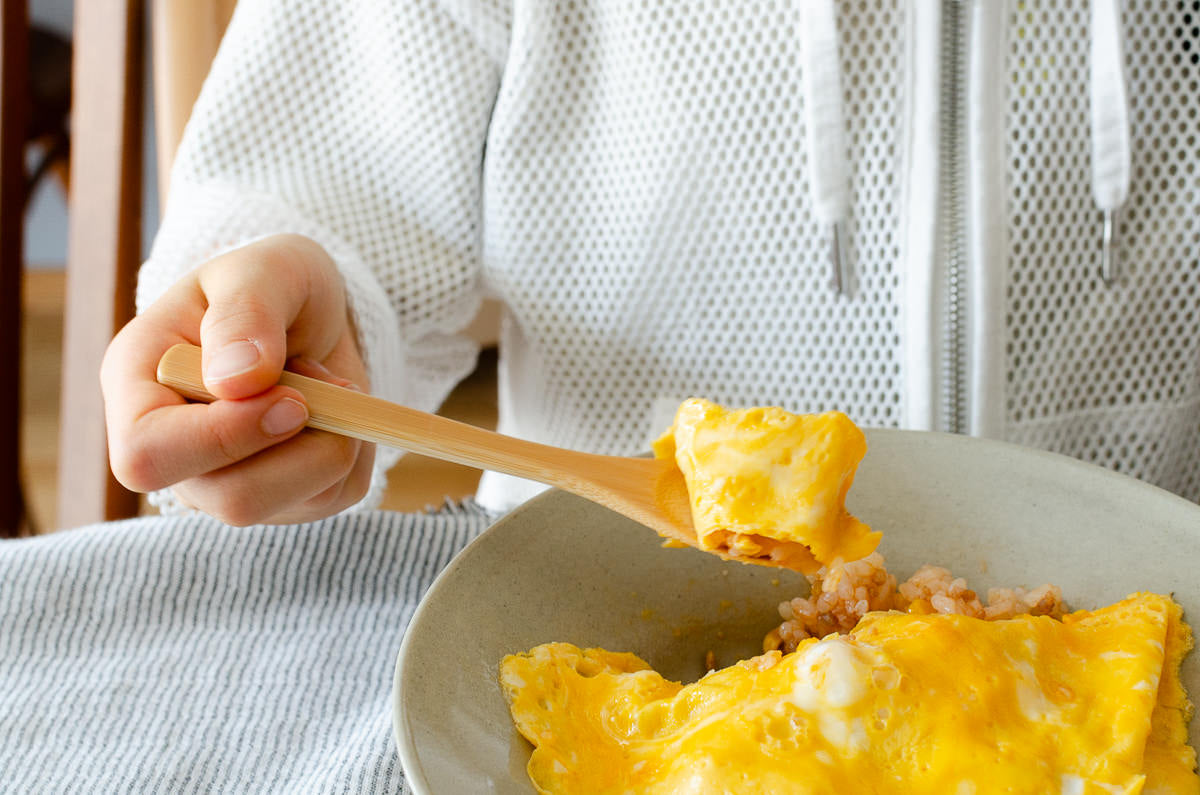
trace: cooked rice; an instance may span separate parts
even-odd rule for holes
[[[779,613],[784,620],[778,629],[779,639],[785,651],[792,651],[799,642],[809,637],[823,637],[829,634],[849,632],[868,611],[891,609],[895,603],[896,579],[885,570],[883,557],[876,552],[865,558],[845,564],[835,563],[831,566],[823,567],[810,578],[811,592],[808,597],[798,597],[780,604]]]
[[[947,568],[925,564],[911,578],[900,586],[899,591],[905,602],[896,605],[896,609],[909,609],[913,612],[924,613],[959,614],[983,619],[985,610],[976,593],[968,588],[965,578],[954,577]]]
[[[810,596],[791,599],[780,604],[779,611],[784,621],[764,639],[764,649],[779,649],[790,653],[803,639],[850,631],[866,613],[879,610],[898,610],[924,614],[958,614],[988,620],[1008,619],[1021,614],[1046,615],[1060,619],[1067,609],[1060,588],[1049,584],[1030,590],[1019,588],[995,588],[988,590],[986,607],[963,578],[955,576],[945,567],[924,565],[907,581],[897,586],[895,577],[886,571],[883,556],[876,552],[860,560],[844,563],[836,561],[811,577]]]

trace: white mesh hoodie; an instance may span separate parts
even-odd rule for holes
[[[188,270],[220,252],[278,232],[299,232],[326,246],[343,271],[376,395],[431,411],[473,366],[476,346],[462,333],[485,296],[501,299],[500,431],[596,453],[637,454],[670,418],[658,410],[696,393],[731,405],[776,404],[797,412],[841,408],[862,425],[965,431],[1053,450],[1122,470],[1194,499],[1200,498],[1200,34],[1200,1],[1113,0],[1100,24],[1083,1],[908,3],[897,0],[697,0],[669,4],[620,0],[290,0],[242,0],[190,121],[173,170],[166,214],[137,288],[142,309]],[[481,502],[503,510],[533,493],[534,485],[489,474],[481,485]],[[1117,276],[1101,272],[1102,211],[1110,209]],[[381,452],[373,493],[395,456]],[[1089,80],[1089,63],[1123,64]],[[842,289],[832,287],[835,230]]]

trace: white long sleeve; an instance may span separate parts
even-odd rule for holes
[[[420,0],[331,3],[243,0],[238,7],[185,133],[173,171],[168,207],[149,259],[140,272],[137,298],[141,310],[192,268],[219,253],[271,234],[291,231],[315,239],[329,251],[343,273],[375,395],[434,411],[457,381],[472,369],[477,346],[457,333],[470,322],[480,303],[480,180],[485,138],[507,39],[507,19],[503,8],[471,0],[455,3]],[[385,469],[396,459],[395,451],[379,450],[370,503],[381,490]]]

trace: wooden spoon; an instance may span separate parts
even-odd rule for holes
[[[673,460],[597,455],[558,448],[503,435],[287,371],[278,382],[300,391],[307,403],[310,427],[470,466],[530,479],[574,493],[647,526],[665,538],[668,545],[700,547],[693,524],[689,497],[684,477]],[[156,379],[189,399],[208,403],[217,399],[203,387],[200,347],[177,343],[161,357]],[[766,565],[816,570],[805,546],[799,561],[794,554],[781,554],[777,542],[757,557],[743,557],[722,549],[705,549],[724,558]]]

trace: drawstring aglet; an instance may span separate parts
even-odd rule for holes
[[[1115,210],[1103,210],[1103,230],[1101,260],[1101,277],[1107,286],[1112,286],[1118,281],[1118,256],[1115,240]]]
[[[835,221],[832,226],[830,257],[831,277],[831,285],[837,295],[847,295],[846,282],[846,271],[844,262],[843,245],[842,239],[845,235],[844,221]]]

